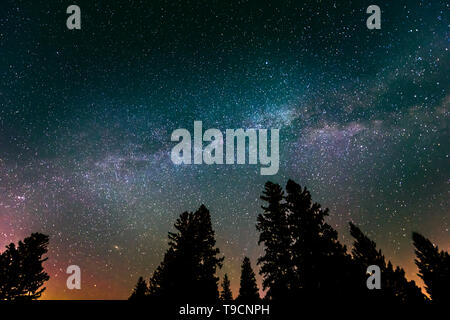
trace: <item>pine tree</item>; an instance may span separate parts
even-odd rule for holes
[[[259,295],[259,291],[257,287],[256,281],[255,274],[251,266],[250,259],[247,257],[245,257],[242,264],[241,269],[241,273],[239,295],[237,301],[240,303],[256,303],[260,299]]]
[[[351,260],[344,247],[338,240],[338,234],[329,224],[325,222],[325,218],[328,214],[328,209],[322,209],[320,204],[312,202],[310,191],[289,179],[286,186],[286,205],[288,212],[289,231],[291,236],[292,265],[295,272],[292,281],[293,290],[298,290],[301,295],[311,297],[316,294],[321,296],[330,295],[337,296],[337,294],[349,289],[351,282]]]
[[[215,247],[215,235],[212,227],[210,214],[208,209],[203,205],[195,212],[183,212],[175,223],[176,233],[169,232],[169,248],[165,255],[164,260],[154,273],[150,281],[150,295],[154,298],[170,299],[174,301],[190,301],[215,302],[219,299],[218,288],[218,283],[219,279],[215,275],[217,268],[221,268],[223,257],[217,257],[220,253],[219,249]]]
[[[382,283],[384,283],[384,290],[383,292],[385,296],[393,302],[396,303],[400,302],[403,303],[407,303],[413,305],[417,305],[421,304],[425,302],[425,297],[422,293],[420,288],[416,285],[415,281],[408,281],[406,277],[404,269],[398,266],[394,268],[391,262],[392,261],[388,261],[386,269],[382,272]]]
[[[216,242],[215,238],[215,234],[212,228],[211,218],[209,210],[202,204],[195,214],[198,219],[198,236],[197,243],[194,247],[195,249],[200,251],[199,262],[200,267],[199,276],[199,288],[201,288],[200,295],[204,301],[209,301],[216,302],[219,298],[218,285],[219,279],[216,275],[217,269],[222,267],[224,257],[219,258],[217,257],[220,253],[219,249],[215,247]]]
[[[130,297],[129,296],[129,300],[138,301],[146,300],[145,299],[148,294],[148,289],[146,281],[142,278],[144,277],[139,277],[138,281]]]
[[[353,246],[352,253],[353,259],[357,261],[361,266],[365,266],[365,268],[370,265],[378,265],[382,270],[386,268],[385,258],[382,253],[381,250],[377,250],[376,243],[367,237],[357,226],[350,222],[350,233],[355,239]]]
[[[170,292],[174,285],[169,276],[178,270],[173,270],[176,265],[174,257],[174,250],[171,246],[166,252],[163,260],[158,267],[157,267],[149,281],[149,297],[156,299],[161,299],[168,296]]]
[[[377,265],[381,271],[382,289],[386,290],[386,278],[383,272],[386,268],[386,262],[381,250],[377,250],[376,243],[367,237],[357,226],[350,222],[350,234],[355,240],[353,244],[352,254],[352,258],[354,262],[354,269],[355,267],[354,277],[358,285],[356,291],[360,297],[358,298],[362,300],[366,299],[382,303],[384,293],[380,293],[380,290],[368,290],[366,283],[368,277],[367,268],[371,265]],[[390,296],[389,300],[391,300]]]
[[[416,257],[415,262],[419,270],[419,277],[421,277],[425,284],[427,293],[430,295],[433,303],[443,304],[450,301],[450,257],[447,251],[439,251],[438,247],[433,245],[430,240],[418,233],[414,232],[413,235],[413,243],[415,247],[415,251]]]
[[[386,262],[385,258],[381,251],[376,249],[376,243],[370,239],[354,224],[350,223],[350,233],[355,239],[354,246],[352,250],[352,255],[357,267],[356,277],[360,277],[359,284],[364,284],[367,277],[366,272],[368,266],[373,265],[377,265],[381,271],[381,286],[382,290],[368,290],[360,287],[361,297],[366,296],[384,303],[405,303],[414,304],[424,302],[424,297],[420,290],[417,286],[414,281],[407,281],[403,268],[397,267],[395,269],[390,261]]]
[[[290,247],[290,237],[286,211],[286,206],[282,203],[283,197],[283,191],[280,185],[270,182],[266,182],[263,194],[260,198],[268,204],[267,206],[262,206],[264,213],[258,215],[256,228],[260,233],[258,244],[264,243],[265,248],[264,255],[258,259],[257,265],[261,265],[260,273],[263,277],[263,288],[268,289],[266,297],[273,300],[283,300],[289,293],[292,271]]]
[[[325,222],[325,218],[328,214],[328,209],[322,209],[319,203],[312,203],[310,192],[290,179],[286,186],[286,197],[279,185],[267,182],[261,199],[269,203],[267,207],[263,206],[264,212],[258,216],[257,228],[260,233],[259,243],[263,242],[265,246],[265,255],[258,260],[258,264],[262,264],[261,271],[264,289],[269,288],[267,296],[275,300],[298,299],[300,295],[311,297],[316,294],[324,295],[326,291],[331,295],[350,291],[352,267],[351,257],[347,254],[346,249],[338,240],[337,232],[330,225]]]
[[[233,301],[231,288],[230,287],[230,282],[228,278],[227,274],[225,274],[223,279],[222,286],[222,291],[220,297],[222,302],[231,302]]]
[[[0,300],[26,300],[39,299],[46,288],[41,288],[45,282],[49,280],[49,276],[44,270],[43,263],[49,258],[42,258],[48,251],[49,236],[39,233],[34,233],[20,242],[17,247],[12,243],[6,247],[6,250],[0,256]]]

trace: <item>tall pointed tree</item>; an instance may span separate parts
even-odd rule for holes
[[[185,212],[176,220],[175,227],[177,232],[169,232],[169,248],[165,255],[164,260],[155,272],[150,280],[150,295],[153,297],[158,297],[166,300],[170,299],[174,301],[190,301],[215,302],[219,299],[218,288],[218,283],[219,279],[216,275],[216,270],[222,266],[223,257],[219,257],[220,251],[215,246],[215,234],[212,228],[211,219],[209,210],[203,205],[195,212]]]
[[[222,286],[222,290],[220,296],[221,301],[226,302],[231,302],[233,301],[232,292],[230,286],[230,282],[228,278],[227,274],[225,274],[223,279]]]
[[[450,257],[448,252],[442,251],[439,250],[438,246],[433,245],[430,240],[418,233],[414,232],[413,235],[413,243],[415,247],[415,251],[416,257],[415,262],[419,270],[419,275],[425,283],[427,292],[430,296],[433,302],[436,303],[442,304],[450,301]]]
[[[251,266],[250,258],[245,257],[242,264],[241,269],[241,273],[239,295],[237,301],[240,303],[256,303],[260,299],[259,295],[259,291],[256,282],[255,274]]]
[[[349,280],[350,276],[349,271],[350,258],[346,252],[346,247],[341,244],[338,240],[338,234],[329,224],[325,222],[325,218],[328,214],[328,209],[322,209],[320,204],[312,202],[310,192],[292,180],[288,180],[286,187],[286,205],[288,212],[289,231],[291,235],[291,246],[293,270],[295,271],[292,283],[293,288],[302,290],[305,295],[311,296],[317,292],[317,294],[324,295],[326,291],[330,293],[344,289],[349,286]]]
[[[283,197],[283,191],[280,185],[269,182],[265,183],[265,188],[263,194],[260,198],[268,204],[262,207],[264,212],[258,215],[256,228],[260,232],[258,244],[263,243],[265,247],[263,256],[259,258],[257,264],[261,266],[260,273],[263,277],[263,288],[268,289],[266,297],[273,300],[282,300],[289,295],[290,283],[292,276],[291,251],[290,244],[291,242],[287,218],[286,205],[282,203]]]
[[[356,260],[361,266],[365,266],[365,268],[370,265],[377,265],[382,269],[386,267],[385,257],[383,255],[381,251],[376,249],[376,243],[366,236],[357,226],[350,222],[350,233],[355,240],[353,244],[352,255],[354,260]]]
[[[351,258],[346,252],[346,248],[338,240],[337,232],[324,220],[328,213],[328,209],[322,209],[319,203],[312,203],[310,192],[290,179],[286,186],[286,197],[279,185],[267,182],[261,200],[268,202],[268,206],[263,206],[264,212],[258,216],[257,228],[260,233],[260,243],[263,242],[265,246],[265,254],[257,263],[262,264],[261,273],[264,277],[263,283],[264,289],[269,288],[268,296],[275,300],[298,299],[300,295],[311,298],[315,294],[325,295],[326,290],[332,296],[336,296],[344,291],[350,291],[351,275]]]
[[[145,300],[148,295],[148,289],[146,281],[142,278],[144,277],[139,277],[138,281],[130,297],[129,296],[129,300],[136,301],[141,301]]]
[[[164,256],[163,260],[154,272],[149,281],[149,297],[156,299],[162,299],[170,294],[171,287],[173,289],[174,284],[169,276],[178,270],[174,270],[175,265],[175,255],[173,247],[169,247]]]

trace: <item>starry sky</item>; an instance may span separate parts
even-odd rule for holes
[[[257,245],[256,216],[261,213],[259,196],[267,179],[284,185],[289,177],[310,189],[314,200],[331,209],[328,221],[338,230],[342,242],[351,244],[347,221],[353,221],[375,241],[389,259],[405,268],[408,278],[418,280],[410,232],[419,231],[443,249],[450,250],[449,219],[449,104],[449,5],[444,1],[221,1],[217,0],[125,1],[2,1],[0,5],[0,248],[38,231],[50,235],[49,258],[44,267],[51,276],[44,299],[126,299],[140,275],[148,278],[160,262],[167,247],[167,234],[179,214],[205,204],[211,211],[218,246],[226,259],[219,275],[228,272],[235,296],[238,290],[240,265],[245,254],[251,258],[253,266],[263,249]],[[257,165],[174,165],[170,159],[172,131],[181,127],[193,131],[193,120],[203,121],[203,129],[280,128],[280,170],[275,176],[261,176]],[[67,290],[65,269],[73,263],[82,268],[81,290]],[[66,8],[73,3],[81,7],[81,30],[66,29]],[[373,3],[381,7],[381,30],[366,29],[366,8]]]

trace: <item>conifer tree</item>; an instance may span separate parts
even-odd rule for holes
[[[433,303],[443,304],[450,301],[450,257],[447,251],[439,251],[439,247],[433,245],[430,240],[418,233],[414,232],[413,235],[413,243],[415,247],[415,251],[416,257],[415,262],[419,270],[418,276],[421,277],[425,284],[427,293],[430,295]]]
[[[175,265],[176,267],[174,256],[175,256],[173,247],[169,247],[164,256],[163,260],[154,272],[149,281],[149,297],[156,299],[160,299],[166,297],[170,294],[170,290],[174,287],[174,283],[170,280],[170,275],[178,270],[174,270]]]
[[[220,297],[222,302],[231,302],[233,301],[232,292],[230,286],[230,282],[228,278],[227,274],[225,274],[223,280],[222,285],[222,289]]]
[[[376,243],[370,239],[354,224],[350,223],[350,233],[355,239],[352,251],[352,255],[357,267],[356,277],[360,277],[359,283],[364,284],[367,277],[366,272],[368,266],[373,265],[377,265],[381,271],[381,286],[382,290],[373,290],[369,291],[362,288],[361,295],[365,295],[384,303],[407,303],[412,304],[424,302],[424,297],[420,289],[416,285],[414,281],[407,281],[403,268],[397,267],[395,269],[390,261],[387,262],[381,250],[377,250]]]
[[[46,288],[41,288],[46,281],[49,280],[49,276],[44,270],[43,263],[49,258],[42,258],[48,251],[49,236],[39,233],[35,233],[19,242],[17,247],[12,242],[0,256],[0,300],[28,300],[39,299]]]
[[[311,296],[316,293],[323,296],[325,292],[330,293],[348,289],[351,282],[350,276],[351,268],[351,260],[346,251],[346,247],[342,245],[338,240],[338,234],[329,224],[325,222],[325,218],[328,214],[328,209],[322,209],[320,204],[316,203],[312,203],[310,192],[293,181],[289,179],[286,186],[286,205],[288,212],[289,231],[291,235],[291,246],[293,271],[295,271],[292,283],[292,287],[297,290],[299,289],[306,295]]]
[[[173,301],[190,301],[215,302],[219,299],[218,288],[218,278],[215,274],[217,269],[222,267],[223,257],[217,257],[220,253],[219,249],[215,247],[215,235],[212,227],[210,214],[208,209],[203,205],[195,212],[184,212],[177,220],[175,224],[176,232],[169,232],[169,248],[165,255],[164,260],[154,273],[150,281],[150,295],[155,298],[170,299]]]
[[[268,289],[266,297],[273,300],[283,300],[289,293],[290,285],[292,277],[291,250],[290,246],[291,242],[287,218],[286,207],[282,202],[283,198],[283,191],[280,185],[269,182],[265,183],[265,188],[263,194],[260,198],[267,203],[267,206],[261,206],[264,212],[258,215],[256,228],[260,232],[258,244],[264,243],[265,248],[264,255],[258,259],[257,265],[261,265],[260,273],[263,277],[263,288]]]
[[[255,274],[251,266],[250,260],[248,257],[244,257],[241,269],[241,273],[239,295],[237,301],[240,303],[255,303],[260,299],[259,295],[259,291],[256,282]]]
[[[367,237],[357,226],[350,222],[350,233],[355,239],[353,246],[352,253],[353,259],[357,261],[361,266],[365,266],[365,268],[370,265],[377,265],[382,269],[386,268],[385,258],[382,253],[381,250],[377,250],[376,243]]]
[[[275,300],[298,299],[300,295],[311,297],[319,291],[322,296],[326,293],[336,296],[344,292],[348,293],[352,287],[352,264],[351,257],[347,254],[346,249],[338,240],[337,233],[330,225],[325,222],[325,218],[328,214],[328,209],[322,209],[319,203],[312,203],[310,192],[290,179],[286,186],[286,197],[279,185],[267,182],[261,199],[268,202],[268,206],[263,206],[264,212],[258,216],[257,230],[260,231],[260,243],[263,242],[265,246],[265,255],[257,261],[262,265],[260,272],[263,276],[263,289],[269,288],[267,296]]]
[[[148,289],[146,281],[142,278],[144,277],[139,277],[138,281],[130,297],[129,296],[129,300],[138,301],[146,300],[145,299],[148,294]]]

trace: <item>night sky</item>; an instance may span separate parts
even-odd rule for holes
[[[203,203],[210,209],[218,246],[225,257],[224,267],[218,274],[229,273],[234,294],[238,291],[240,267],[244,254],[250,256],[253,267],[263,249],[257,245],[256,216],[261,213],[259,196],[267,179],[284,185],[289,177],[310,189],[314,200],[331,209],[329,220],[344,243],[351,244],[347,221],[355,221],[391,260],[405,268],[408,278],[418,280],[410,232],[419,231],[446,251],[450,249],[449,219],[450,137],[449,128],[449,5],[444,1],[272,1],[278,5],[257,1],[129,1],[0,1],[0,248],[38,231],[50,235],[49,259],[44,268],[51,275],[43,299],[127,299],[140,274],[148,279],[167,250],[167,233],[180,213],[197,209]],[[258,165],[174,165],[170,159],[172,131],[181,127],[193,131],[193,120],[202,121],[205,129],[280,128],[280,171],[274,176],[261,176]],[[81,290],[66,289],[66,267],[72,264],[81,266]],[[366,8],[373,3],[381,7],[381,30],[366,29]],[[66,8],[72,4],[80,5],[82,30],[68,30]]]

